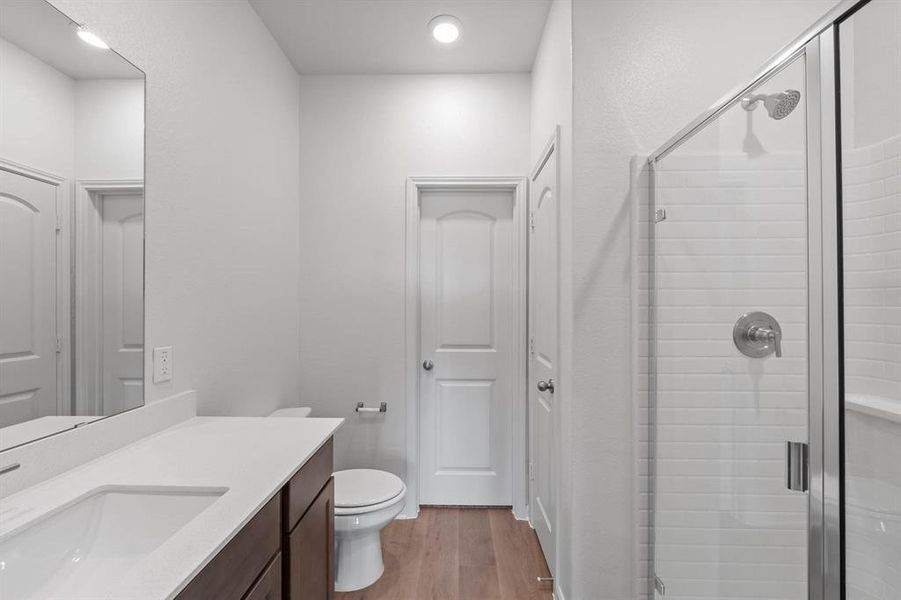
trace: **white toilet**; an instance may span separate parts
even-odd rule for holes
[[[341,592],[353,591],[367,587],[379,579],[384,570],[381,547],[380,531],[403,510],[406,487],[402,480],[391,473],[370,469],[351,469],[334,472],[335,502],[336,579],[335,590]],[[303,418],[308,417],[312,411],[309,407],[293,407],[274,411],[269,417]]]
[[[335,586],[336,591],[345,592],[364,588],[376,582],[384,571],[380,535],[381,530],[403,510],[406,488],[402,480],[391,473],[370,469],[352,469],[334,472],[335,500],[335,528],[337,572]]]

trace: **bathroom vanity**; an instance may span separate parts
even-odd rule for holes
[[[277,494],[267,502],[235,536],[186,587],[178,596],[178,600],[232,599],[237,600],[323,600],[334,596],[334,520],[333,443],[330,437]]]
[[[233,417],[194,417],[0,499],[0,559],[5,565],[0,577],[4,597],[130,600],[278,600],[325,600],[334,594],[334,520],[332,470],[333,436],[343,419],[280,419]],[[31,467],[23,460],[20,471]]]

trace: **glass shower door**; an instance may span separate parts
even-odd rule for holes
[[[652,239],[650,306],[653,454],[652,525],[657,596],[668,599],[731,598],[802,600],[808,598],[808,504],[805,455],[809,429],[808,356],[808,200],[805,54],[801,55],[769,79],[653,165],[654,221]],[[790,462],[798,469],[786,476]]]

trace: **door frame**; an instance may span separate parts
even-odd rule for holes
[[[72,380],[72,359],[73,353],[71,323],[71,278],[72,274],[70,245],[71,241],[70,225],[71,217],[71,191],[65,177],[0,157],[0,169],[49,184],[55,187],[56,216],[55,283],[56,288],[53,295],[57,344],[56,359],[56,395],[57,415],[74,415]]]
[[[423,191],[453,191],[464,190],[511,191],[514,197],[513,224],[515,235],[514,260],[516,264],[513,287],[517,296],[514,334],[516,341],[512,358],[514,386],[512,451],[513,513],[517,519],[527,519],[528,482],[526,449],[527,381],[526,357],[527,353],[526,295],[527,291],[527,178],[520,176],[442,176],[438,177],[408,177],[406,184],[405,303],[404,391],[406,415],[406,502],[402,518],[415,518],[419,512],[420,452],[419,434],[420,420],[419,409],[420,387],[420,265],[419,258],[420,236],[420,198]]]
[[[99,392],[102,384],[102,279],[95,274],[102,272],[101,232],[102,220],[100,213],[94,208],[97,201],[105,194],[130,195],[144,195],[144,183],[142,179],[87,179],[76,181],[76,200],[74,208],[75,253],[74,290],[79,301],[75,307],[75,350],[79,360],[75,362],[75,414],[102,416],[102,400]],[[146,217],[145,213],[144,239],[145,251],[144,263],[146,266]]]

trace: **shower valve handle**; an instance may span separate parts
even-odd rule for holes
[[[780,330],[776,330],[764,327],[752,327],[748,333],[748,337],[753,340],[764,343],[767,345],[773,344],[776,357],[782,357],[782,334]]]
[[[776,357],[782,357],[782,328],[776,319],[767,313],[757,311],[744,314],[737,320],[733,328],[733,341],[737,349],[743,354],[752,358],[762,358],[774,353]]]

